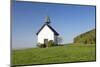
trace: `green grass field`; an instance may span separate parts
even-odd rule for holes
[[[89,61],[95,61],[96,59],[95,50],[95,46],[93,43],[92,45],[88,44],[87,45],[81,44],[82,45],[76,44],[72,44],[74,45],[60,46],[53,47],[47,48],[33,48],[18,50],[13,50],[12,53],[12,65],[20,65],[35,64],[42,64],[57,63],[61,63],[70,62],[74,62]]]

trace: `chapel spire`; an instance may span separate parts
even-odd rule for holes
[[[51,23],[50,18],[49,16],[46,16],[45,20],[45,24],[50,24]]]

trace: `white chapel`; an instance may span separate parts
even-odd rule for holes
[[[46,43],[51,40],[56,44],[58,44],[58,40],[57,42],[59,34],[60,33],[58,33],[51,27],[50,22],[51,24],[50,18],[51,17],[47,16],[45,22],[41,28],[40,28],[36,34],[37,36],[37,43],[45,44]]]

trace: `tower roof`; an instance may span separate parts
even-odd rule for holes
[[[51,23],[50,18],[51,17],[47,16],[45,18],[45,24],[47,24]]]

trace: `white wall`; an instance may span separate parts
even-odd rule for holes
[[[44,43],[44,39],[53,40],[54,42],[54,34],[51,30],[50,27],[49,29],[47,25],[39,32],[38,37],[38,41],[36,42],[40,43]]]

